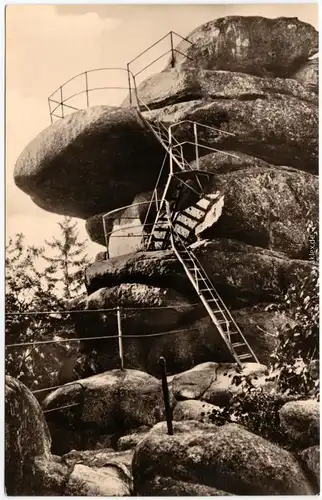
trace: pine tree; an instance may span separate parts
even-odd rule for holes
[[[57,320],[41,313],[46,310],[54,310],[58,308],[57,298],[53,295],[41,271],[41,258],[45,249],[31,245],[26,245],[24,235],[20,233],[9,239],[6,249],[6,277],[5,310],[6,314],[5,329],[5,345],[20,344],[19,347],[6,347],[6,372],[20,380],[31,388],[38,387],[40,381],[46,385],[50,380],[50,360],[48,356],[44,364],[45,353],[43,347],[39,345],[31,346],[30,342],[52,339],[57,329]],[[31,310],[33,314],[28,314]]]
[[[73,223],[71,217],[64,217],[63,221],[58,223],[61,233],[61,238],[52,238],[52,241],[46,241],[47,246],[51,249],[51,254],[53,250],[57,253],[52,256],[43,254],[43,257],[48,264],[44,272],[47,281],[51,290],[57,294],[63,302],[73,298],[84,291],[84,286],[83,269],[89,262],[88,256],[85,252],[87,241],[79,241],[79,237],[77,229],[77,222]]]

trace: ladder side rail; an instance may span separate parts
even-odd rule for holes
[[[158,188],[161,183],[162,174],[164,169],[165,164],[166,162],[167,154],[165,154],[163,162],[157,179],[154,190],[153,191],[148,209],[143,223],[143,228],[146,226],[148,217],[155,199],[156,210],[158,210],[158,191],[157,193]]]
[[[207,277],[208,281],[211,283],[212,287],[217,299],[221,306],[229,316],[230,320],[242,338],[257,363],[259,363],[258,359],[253,350],[249,344],[247,340],[243,334],[240,328],[233,317],[217,291],[215,286],[213,284],[210,279],[207,275],[204,269],[196,255],[193,253],[194,257],[196,260],[199,266],[203,271]]]
[[[216,303],[219,311],[215,314],[221,314],[221,315],[226,323],[227,330],[226,334],[230,337],[230,319],[231,315],[227,318],[225,307],[223,311],[222,305],[216,296],[216,291],[208,277],[203,268],[200,269],[196,264],[195,257],[193,253],[191,259],[194,261],[196,280],[199,290],[199,282],[198,284],[199,279],[196,277],[199,272],[200,278],[207,288],[207,293],[209,293],[211,297]],[[215,290],[215,295],[214,293]]]
[[[167,212],[169,221],[170,229],[170,239],[173,250],[176,256],[183,266],[186,273],[194,288],[212,320],[218,330],[228,349],[231,354],[239,366],[242,367],[242,365],[238,357],[227,338],[222,328],[213,312],[206,299],[203,295],[198,289],[198,287],[184,260],[177,249],[174,240],[173,233],[175,232],[181,243],[185,251],[188,251],[182,239],[175,230],[171,222],[170,217],[170,213],[169,206],[167,203]],[[190,256],[190,260],[195,264],[194,259]]]
[[[227,347],[228,350],[231,354],[235,360],[239,367],[243,367],[238,357],[227,338],[226,335],[213,312],[207,301],[203,295],[198,289],[193,276],[188,269],[184,261],[181,257],[180,254],[175,245],[172,232],[170,232],[170,238],[172,247],[175,254],[178,259],[184,267],[185,272],[197,293],[201,301],[206,309],[214,324],[218,330]]]
[[[153,238],[153,234],[156,228],[163,207],[165,203],[167,193],[172,179],[172,175],[170,173],[169,175],[163,193],[162,197],[160,201],[159,208],[154,221],[148,240],[147,245],[147,249],[148,249],[151,243]]]

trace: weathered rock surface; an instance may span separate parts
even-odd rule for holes
[[[65,496],[131,496],[131,489],[132,479],[130,474],[124,466],[114,464],[110,464],[100,468],[85,466],[76,462],[69,477],[65,490]]]
[[[313,446],[304,450],[300,453],[300,457],[304,463],[306,468],[312,476],[312,480],[316,483],[316,486],[319,492],[320,486],[320,446]]]
[[[272,168],[253,169],[249,168],[216,176],[212,181],[215,190],[219,189],[224,195],[225,201],[221,217],[213,227],[203,234],[207,237],[215,237],[239,239],[249,244],[282,252],[292,258],[310,260],[310,235],[307,229],[308,219],[318,226],[318,178],[312,174]]]
[[[89,341],[81,345],[82,352],[89,355],[95,347],[96,352],[95,361],[97,372],[109,370],[120,366],[117,333],[117,326],[116,305],[122,306],[121,315],[121,323],[123,338],[124,366],[128,368],[147,370],[148,355],[150,347],[158,337],[146,337],[152,333],[164,332],[183,329],[185,325],[204,313],[201,305],[195,305],[196,300],[189,300],[174,290],[133,283],[123,283],[118,286],[107,288],[101,288],[77,304],[74,309],[99,310],[106,309],[106,312],[91,313],[85,312],[74,316],[75,329],[78,335],[83,338],[113,336],[115,337]],[[154,373],[158,370],[157,361],[149,373]],[[176,325],[180,324],[180,328]]]
[[[144,290],[146,302],[133,302],[133,310],[122,309],[123,349],[125,368],[140,369],[158,377],[159,373],[158,361],[160,356],[166,357],[168,373],[178,373],[205,361],[230,362],[231,357],[224,342],[216,330],[209,316],[204,316],[206,312],[197,300],[193,303],[177,294],[163,289],[164,296],[160,293],[161,309],[150,299],[158,289],[142,285],[130,285],[122,284],[119,291],[129,288]],[[258,306],[259,310],[248,308],[232,311],[232,315],[261,362],[265,364],[269,363],[270,357],[278,343],[278,334],[283,332],[287,325],[296,323],[283,313],[276,311],[265,311],[266,303]],[[97,373],[119,367],[119,351],[117,339],[102,339],[85,342],[80,349],[89,357],[95,348],[96,352],[94,361]],[[85,337],[116,334],[116,311],[96,314],[93,318],[87,312],[75,318],[76,330],[80,337]],[[116,287],[101,289],[89,296],[83,309],[96,309],[115,307],[114,301],[106,302],[102,299],[112,297]],[[138,338],[127,335],[144,335]],[[151,300],[149,310],[147,300]],[[158,336],[157,332],[166,334]],[[154,332],[155,336],[148,336]]]
[[[142,496],[229,496],[233,494],[224,492],[215,488],[203,485],[174,479],[170,477],[163,477],[157,476],[147,483],[145,487],[141,488],[139,494]]]
[[[15,181],[18,187],[31,196],[32,200],[43,209],[64,215],[86,218],[130,203],[137,193],[153,188],[157,177],[164,154],[162,148],[141,120],[134,108],[125,109],[106,106],[97,106],[71,114],[63,119],[59,120],[39,134],[23,151],[17,161],[14,172]]]
[[[198,163],[195,159],[191,164],[192,168],[196,168],[217,174],[224,174],[240,170],[251,169],[253,172],[256,169],[265,169],[274,168],[282,171],[283,172],[298,172],[298,170],[292,167],[279,165],[277,166],[267,162],[257,157],[246,154],[239,151],[221,151],[219,150],[215,152],[206,154],[198,159]]]
[[[279,411],[281,426],[284,431],[289,438],[291,442],[295,443],[298,448],[312,446],[319,444],[320,422],[320,405],[317,401],[311,400],[302,400],[300,401],[294,401],[286,403]]]
[[[27,388],[22,383],[10,376],[6,376],[5,385],[5,482],[8,495],[26,494],[26,487],[30,491],[28,484],[29,482],[31,490],[34,487],[36,471],[32,471],[35,458],[38,457],[45,462],[51,460],[50,448],[51,446],[51,440],[48,428],[43,414],[37,400]]]
[[[213,71],[190,67],[188,68],[175,68],[150,76],[138,86],[137,93],[140,99],[151,109],[159,108],[176,103],[199,99],[206,97],[212,99],[232,99],[247,100],[259,98],[266,99],[267,95],[280,94],[286,95],[317,104],[317,97],[314,92],[308,89],[292,79],[274,78],[263,78],[249,74],[227,71]],[[122,105],[129,106],[129,98]]]
[[[138,428],[133,432],[130,434],[120,437],[117,442],[117,450],[120,450],[120,452],[126,450],[132,450],[131,453],[134,453],[133,447],[134,449],[140,441],[145,437],[150,430],[150,428],[146,426],[141,426],[143,427]]]
[[[312,92],[318,93],[318,80],[319,60],[318,58],[307,61],[302,65],[295,73],[290,76],[299,82],[303,86]]]
[[[173,420],[177,421],[188,420],[195,420],[203,422],[210,423],[209,416],[215,412],[219,409],[219,407],[208,403],[204,401],[200,401],[191,399],[186,399],[188,400],[179,401],[175,406],[173,414]]]
[[[132,461],[134,450],[116,451],[111,448],[102,448],[95,450],[80,450],[82,451],[73,450],[66,454],[62,456],[62,460],[70,467],[76,462],[83,465],[97,467],[103,467],[113,465],[119,465],[127,468],[130,473],[131,471]]]
[[[65,413],[65,418],[57,419],[48,419],[50,429],[54,426],[56,435],[59,427],[60,435],[64,436],[65,430],[73,423],[74,433],[81,433],[88,428],[98,433],[117,432],[121,434],[128,430],[144,425],[151,426],[164,418],[164,409],[161,382],[144,372],[133,370],[113,370],[78,381],[84,386],[84,393],[79,385],[67,385],[52,392],[44,401],[43,408],[49,409],[61,406],[76,401],[81,403],[77,415],[73,408]],[[68,448],[68,442],[63,445]],[[57,447],[60,443],[54,443]],[[69,418],[66,417],[69,412]]]
[[[283,312],[277,311],[266,311],[264,304],[261,308],[259,305],[259,310],[254,311],[247,308],[241,309],[237,311],[233,311],[232,314],[235,320],[261,363],[268,365],[271,361],[270,357],[278,345],[279,342],[278,337],[288,330],[288,325],[295,326],[297,323]]]
[[[51,440],[45,418],[37,401],[30,391],[22,384],[11,377],[6,377],[6,426],[5,430],[6,460],[5,473],[6,491],[8,495],[49,496],[119,496],[130,495],[132,491],[132,476],[124,463],[107,454],[99,456],[92,453],[91,460],[88,460],[89,452],[82,452],[88,457],[80,464],[80,456],[67,457],[67,459],[52,455],[50,451]]]
[[[241,391],[241,386],[234,383],[234,379],[239,378],[241,374],[246,377],[255,386],[263,386],[268,385],[266,381],[267,368],[263,365],[259,365],[255,363],[246,363],[241,373],[238,371],[238,367],[235,363],[217,364],[219,363],[208,362],[196,366],[190,370],[174,376],[172,383],[172,390],[174,395],[177,400],[181,400],[200,399],[206,401],[212,405],[221,406],[227,405],[233,395]]]
[[[293,97],[278,94],[272,95],[268,94],[264,100],[260,98],[245,100],[231,99],[205,100],[198,100],[175,104],[144,113],[145,118],[152,121],[160,121],[166,126],[181,121],[190,120],[222,130],[219,132],[201,128],[198,137],[199,142],[211,147],[223,150],[235,150],[261,158],[273,164],[280,165],[290,165],[301,170],[317,173],[318,147],[318,107],[314,104],[302,101]],[[194,141],[191,124],[183,123],[176,127],[176,137],[179,141],[184,140]],[[186,147],[185,154],[187,159],[194,159],[195,149]],[[210,151],[205,150],[204,154]]]
[[[301,283],[304,277],[311,273],[316,272],[317,267],[314,263],[306,261],[287,258],[284,254],[256,247],[232,240],[219,239],[213,241],[205,240],[192,245],[198,258],[221,295],[226,298],[228,304],[232,304],[232,298],[242,298],[246,301],[245,305],[274,299],[284,293],[291,284],[297,285]],[[92,293],[99,288],[115,286],[129,281],[129,276],[132,282],[172,288],[187,295],[192,288],[181,265],[170,250],[169,251],[139,252],[92,264],[86,269],[85,278],[88,290]]]
[[[318,51],[318,32],[310,25],[301,21],[297,18],[285,17],[270,19],[258,16],[228,16],[210,21],[198,27],[186,37],[191,43],[184,41],[180,42],[176,48],[184,55],[175,52],[175,66],[180,67],[197,66],[204,69],[216,69],[247,73],[262,76],[270,75],[284,78],[291,75],[297,69],[311,56]]]
[[[178,480],[202,484],[224,491],[241,495],[300,494],[313,494],[314,490],[304,473],[292,454],[258,436],[251,433],[241,426],[234,424],[229,424],[219,427],[194,421],[187,422],[174,422],[174,436],[169,436],[166,432],[166,427],[164,423],[156,425],[147,436],[136,448],[133,459],[134,490],[138,494],[146,489],[151,481],[157,476],[168,477]]]
[[[159,357],[162,356],[167,358],[168,373],[177,373],[189,369],[197,364],[209,361],[222,362],[231,362],[231,357],[224,342],[216,330],[209,316],[206,316],[184,326],[180,332],[155,338],[145,351],[147,359],[147,372],[156,375],[156,369]],[[252,308],[246,308],[231,311],[232,315],[261,363],[266,365],[270,363],[270,358],[278,344],[278,335],[283,333],[289,325],[295,325],[294,321],[283,313],[275,311],[265,311],[266,305],[262,304],[257,307],[261,310],[252,310]]]

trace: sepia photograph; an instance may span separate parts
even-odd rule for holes
[[[4,429],[4,496],[169,496],[320,495],[319,294],[318,66],[319,62],[318,3],[221,3],[203,4],[7,4],[5,10],[5,138]]]

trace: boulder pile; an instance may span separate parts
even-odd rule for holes
[[[318,268],[311,249],[318,222],[318,35],[314,27],[297,19],[230,16],[204,23],[187,36],[192,44],[182,41],[176,48],[175,59],[158,74],[152,74],[137,87],[138,96],[147,106],[144,111],[131,106],[129,97],[117,106],[96,106],[73,113],[45,129],[23,150],[13,171],[16,184],[43,210],[84,219],[90,239],[102,245],[102,251],[85,271],[86,296],[75,300],[69,305],[79,338],[96,337],[81,344],[84,357],[94,362],[96,374],[54,391],[44,402],[50,433],[35,398],[17,381],[8,377],[6,388],[6,485],[8,494],[101,496],[154,495],[309,495],[319,492],[318,402],[312,401],[291,401],[280,407],[278,431],[285,439],[285,447],[234,422],[219,426],[211,417],[240,391],[233,382],[237,369],[174,253],[170,250],[146,251],[142,245],[145,219],[151,217],[147,207],[166,152],[148,125],[175,126],[175,138],[180,142],[194,142],[191,120],[203,125],[198,130],[199,151],[186,144],[183,155],[193,168],[209,172],[206,194],[222,193],[224,202],[220,219],[206,228],[191,246],[261,363],[243,368],[254,384],[269,392],[272,382],[266,379],[266,368],[282,334],[297,323],[283,308],[287,291],[299,288],[308,277],[317,274]],[[167,435],[158,362],[160,356],[166,357],[175,435]],[[120,369],[118,338],[99,338],[117,335],[116,307],[121,315],[125,371]],[[78,409],[59,412],[57,408],[69,402],[82,403]],[[160,183],[161,193],[169,172],[166,159]],[[103,214],[114,211],[107,219],[104,232]],[[80,311],[92,309],[99,311],[85,314]]]

